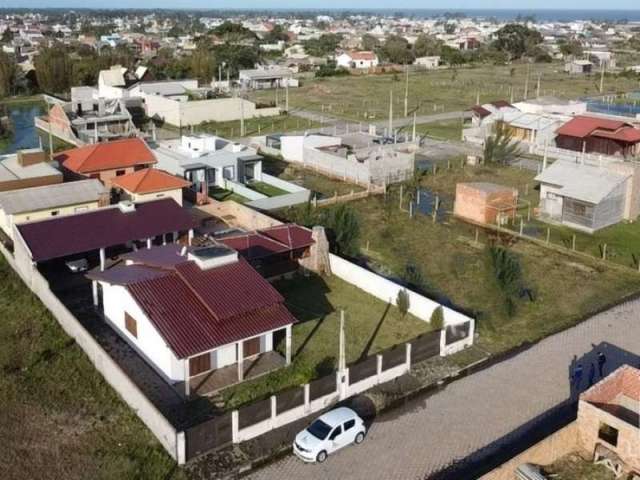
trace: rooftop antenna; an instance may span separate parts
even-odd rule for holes
[[[408,117],[408,103],[409,81],[409,73],[408,62],[405,66],[406,72],[405,88],[404,107],[404,117]]]

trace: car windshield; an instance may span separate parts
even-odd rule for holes
[[[327,437],[331,430],[331,427],[322,421],[321,420],[317,420],[311,424],[307,429],[307,431],[317,438],[323,441]]]

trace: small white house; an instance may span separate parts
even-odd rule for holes
[[[347,52],[344,52],[336,57],[337,66],[352,69],[369,69],[378,66],[379,62],[377,55],[371,51],[351,51]]]
[[[130,346],[154,368],[168,383],[184,386],[185,395],[196,394],[206,395],[222,388],[287,364],[291,361],[291,327],[297,321],[285,306],[283,297],[233,249],[221,244],[197,248],[168,245],[139,250],[123,256],[125,262],[104,271],[93,271],[87,275],[94,284],[94,302],[101,304],[105,319]],[[279,331],[285,340],[285,357],[273,351],[273,336]]]
[[[439,67],[440,63],[440,56],[422,56],[424,57],[419,57],[415,59],[414,64],[419,67],[425,69],[434,69]]]

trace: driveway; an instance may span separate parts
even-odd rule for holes
[[[410,402],[405,408],[380,415],[374,422],[367,438],[362,445],[348,448],[332,456],[322,465],[306,465],[291,455],[249,475],[253,479],[281,479],[285,478],[328,479],[406,480],[427,478],[461,460],[470,468],[437,478],[469,480],[482,474],[506,446],[511,446],[522,439],[531,439],[532,432],[537,431],[560,413],[569,418],[575,410],[572,404],[569,377],[572,363],[582,362],[587,372],[598,350],[604,351],[608,358],[607,371],[622,363],[638,364],[640,349],[640,300],[634,300],[595,316],[576,327],[548,338],[512,358],[451,384],[437,394]]]

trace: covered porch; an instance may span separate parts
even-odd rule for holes
[[[241,382],[241,381],[253,379],[287,365],[286,359],[281,355],[274,351],[269,351],[244,360],[244,362],[231,365],[207,372],[190,378],[189,383],[190,395],[203,396],[211,395],[224,388]],[[242,375],[240,375],[240,369],[242,369]]]
[[[291,363],[292,326],[288,325],[284,328],[268,332],[254,337],[244,339],[189,358],[184,360],[185,378],[189,380],[185,383],[185,393],[187,397],[194,395],[201,396],[211,395],[224,388],[268,373]],[[279,336],[285,340],[285,356],[273,350],[274,344],[274,336]]]

